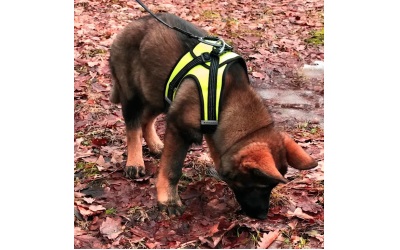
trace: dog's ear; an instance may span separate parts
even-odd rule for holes
[[[283,138],[284,145],[286,149],[286,154],[287,160],[290,166],[297,169],[301,170],[305,170],[313,168],[317,166],[318,164],[303,148],[299,145],[287,134],[283,132],[281,132],[281,134]]]
[[[239,151],[235,158],[239,167],[246,171],[254,173],[258,173],[258,175],[264,175],[267,177],[275,179],[280,182],[285,183],[289,181],[283,177],[276,167],[276,165],[272,155],[269,149],[267,144],[263,143],[252,143]]]

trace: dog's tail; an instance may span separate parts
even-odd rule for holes
[[[116,75],[115,70],[111,62],[111,59],[109,59],[110,71],[111,71],[112,83],[112,88],[110,96],[110,102],[116,104],[120,103],[120,95],[119,84]]]

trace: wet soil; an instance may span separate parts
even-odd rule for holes
[[[270,81],[253,80],[252,83],[255,87],[257,91],[264,100],[265,104],[269,108],[272,113],[276,123],[286,127],[291,127],[296,126],[301,123],[308,123],[318,125],[322,130],[324,126],[324,89],[323,72],[302,72],[302,68],[295,71],[295,77],[287,77],[284,75],[271,76]]]

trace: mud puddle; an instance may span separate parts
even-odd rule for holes
[[[316,64],[306,65],[298,71],[302,76],[302,83],[297,86],[293,84],[288,84],[287,82],[283,82],[271,84],[265,84],[261,87],[256,88],[257,91],[263,99],[271,111],[276,122],[291,126],[295,126],[301,123],[306,123],[316,124],[323,129],[324,123],[324,104],[323,79],[324,75],[323,62],[317,62]]]

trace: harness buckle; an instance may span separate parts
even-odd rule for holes
[[[214,133],[218,125],[218,121],[216,120],[201,120],[201,131],[206,134]]]
[[[210,53],[206,52],[205,52],[200,55],[200,56],[203,62],[204,63],[209,62],[211,60]]]

